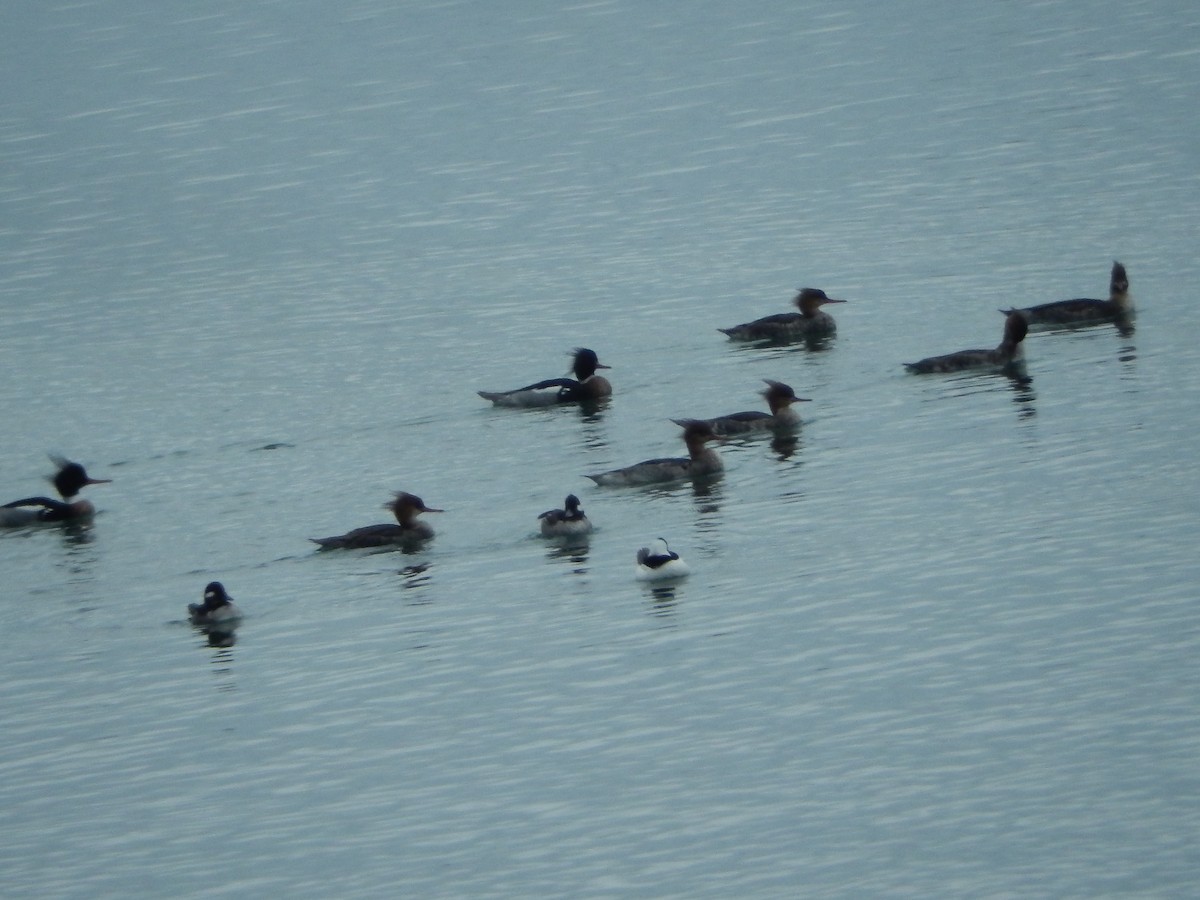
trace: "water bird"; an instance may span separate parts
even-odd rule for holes
[[[1008,317],[1019,311],[1031,327],[1035,331],[1066,327],[1109,323],[1128,324],[1134,313],[1133,301],[1129,293],[1129,282],[1125,268],[1120,262],[1114,261],[1110,276],[1110,294],[1107,300],[1082,298],[1057,301],[1020,309],[1012,308],[1000,311]]]
[[[0,526],[12,527],[44,522],[66,522],[84,520],[94,515],[96,509],[89,500],[77,498],[79,492],[84,486],[111,483],[111,479],[98,479],[90,477],[82,465],[52,454],[51,459],[59,469],[50,479],[61,499],[57,499],[40,496],[13,501],[0,507]]]
[[[547,510],[539,515],[541,534],[546,537],[573,537],[591,534],[592,524],[581,507],[579,497],[570,493],[565,499],[563,508]]]
[[[801,421],[799,414],[791,407],[794,402],[810,402],[808,398],[798,397],[791,386],[785,383],[769,379],[762,379],[769,387],[760,393],[767,401],[770,412],[756,411],[739,412],[704,420],[716,434],[724,436],[758,431],[790,429],[800,425]],[[686,420],[673,420],[680,424]]]
[[[220,581],[209,582],[205,589],[202,604],[188,604],[189,621],[195,626],[231,628],[242,618],[242,614]]]
[[[751,341],[768,340],[781,342],[800,338],[828,336],[836,332],[836,324],[832,316],[820,308],[824,305],[846,301],[828,297],[823,290],[811,288],[801,288],[793,301],[799,309],[799,313],[782,313],[768,316],[729,328],[717,329],[736,341]]]
[[[397,519],[397,524],[387,523],[361,527],[341,535],[322,538],[309,538],[323,549],[365,548],[392,545],[414,545],[434,537],[434,531],[428,524],[417,519],[418,514],[441,512],[445,510],[427,507],[421,497],[405,492],[396,492],[393,500],[384,504],[382,508],[391,510]]]
[[[926,358],[917,362],[904,364],[909,371],[916,374],[943,373],[977,369],[996,371],[1002,370],[1024,363],[1023,341],[1028,331],[1028,325],[1023,315],[1015,313],[1006,319],[1003,340],[995,349],[982,349],[966,350],[944,355]]]
[[[570,372],[574,377],[548,379],[520,388],[504,391],[477,391],[480,396],[490,401],[496,406],[525,408],[577,403],[595,403],[612,395],[611,383],[596,370],[612,368],[599,362],[597,354],[589,348],[576,348],[572,353],[573,362]]]
[[[684,428],[682,436],[689,452],[689,457],[653,459],[611,471],[587,476],[601,486],[631,486],[651,484],[711,475],[723,471],[723,463],[719,455],[706,445],[711,441],[724,441],[723,437],[717,434],[709,423],[699,420],[672,420]]]
[[[671,551],[666,540],[660,537],[654,541],[647,547],[643,547],[637,551],[637,576],[639,580],[654,581],[680,578],[690,574],[690,569],[675,551]]]

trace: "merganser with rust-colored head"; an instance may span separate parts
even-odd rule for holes
[[[12,527],[38,523],[72,522],[90,519],[95,513],[95,508],[91,502],[77,496],[82,488],[89,485],[110,483],[109,479],[92,479],[81,464],[51,455],[52,461],[58,466],[58,470],[50,479],[62,499],[56,499],[39,496],[13,501],[0,507],[0,527]]]
[[[1023,342],[1029,328],[1022,313],[1017,312],[1006,319],[1003,340],[995,349],[984,349],[966,350],[924,359],[917,362],[904,364],[910,372],[918,374],[955,372],[968,370],[1001,371],[1022,364],[1024,360]]]
[[[391,510],[397,519],[397,524],[386,523],[361,527],[341,535],[311,540],[323,549],[364,548],[392,545],[415,545],[434,537],[434,531],[428,524],[417,519],[418,514],[442,512],[444,510],[428,507],[420,497],[406,492],[396,492],[394,499],[382,507]]]
[[[565,499],[563,508],[547,510],[539,515],[541,534],[546,537],[575,537],[591,534],[592,524],[581,507],[579,497],[570,493]]]
[[[768,316],[730,328],[717,329],[736,341],[786,341],[802,338],[827,336],[836,332],[836,324],[833,317],[820,308],[826,304],[843,303],[847,301],[828,297],[823,290],[811,288],[801,288],[793,301],[800,311],[796,313],[783,313]]]
[[[689,457],[652,459],[626,467],[598,474],[587,476],[601,486],[638,486],[713,475],[722,472],[724,467],[720,456],[706,445],[711,441],[723,441],[708,422],[697,420],[672,420],[684,428],[683,437],[689,453]]]
[[[572,354],[573,359],[571,371],[573,378],[558,378],[541,381],[521,388],[504,391],[477,391],[480,396],[492,402],[495,406],[525,408],[549,406],[563,404],[583,404],[596,403],[611,396],[613,387],[604,376],[597,374],[597,370],[611,368],[599,362],[596,352],[587,348],[576,348]]]
[[[1128,326],[1134,316],[1134,306],[1129,290],[1129,282],[1125,268],[1120,262],[1114,261],[1110,276],[1110,295],[1108,300],[1082,298],[1057,301],[1020,309],[1012,308],[1000,311],[1010,317],[1015,312],[1020,312],[1026,320],[1031,330],[1038,331],[1060,328],[1110,323]]]
[[[738,412],[705,420],[716,434],[724,436],[754,432],[795,428],[801,424],[800,415],[791,407],[794,402],[809,402],[809,398],[798,397],[791,386],[785,383],[769,379],[762,379],[769,387],[760,393],[767,401],[770,412],[756,411],[748,411]]]

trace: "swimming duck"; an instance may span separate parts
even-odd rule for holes
[[[581,507],[579,497],[570,493],[565,499],[564,508],[547,510],[539,515],[541,535],[548,537],[572,537],[585,535],[592,532],[592,524]]]
[[[212,627],[217,626],[230,627],[242,618],[242,613],[227,593],[222,583],[214,581],[206,585],[202,604],[188,604],[189,619],[193,625]]]
[[[311,540],[323,549],[365,548],[397,544],[415,544],[432,538],[435,532],[428,524],[417,519],[419,513],[444,512],[440,509],[427,507],[421,498],[406,492],[396,492],[393,500],[383,505],[383,508],[391,510],[397,519],[397,524],[386,523],[361,527],[341,535]]]
[[[637,464],[603,473],[587,476],[601,486],[630,486],[652,484],[715,474],[723,471],[723,463],[719,455],[705,445],[710,441],[724,441],[707,421],[683,419],[674,421],[684,428],[683,437],[689,452],[689,457],[652,459]]]
[[[597,373],[597,369],[609,369],[610,367],[599,362],[597,354],[589,348],[577,348],[573,351],[572,378],[558,378],[546,380],[520,388],[506,391],[477,391],[479,395],[497,406],[508,407],[540,407],[560,404],[583,403],[594,403],[611,396],[612,388],[608,380]]]
[[[725,436],[765,430],[778,430],[797,427],[801,422],[799,415],[790,405],[795,402],[809,402],[809,398],[798,397],[792,387],[782,382],[766,379],[762,379],[769,387],[760,393],[767,401],[771,412],[752,411],[739,412],[706,420],[716,434]]]
[[[836,330],[836,324],[833,318],[819,307],[826,304],[847,302],[843,300],[828,297],[823,290],[811,288],[801,288],[793,301],[799,309],[799,313],[783,313],[768,316],[730,328],[717,329],[736,341],[751,341],[764,340],[783,341],[806,337],[817,337],[833,334]]]
[[[690,569],[675,551],[671,551],[666,540],[658,537],[650,546],[639,549],[636,556],[637,562],[636,574],[639,580],[653,581],[680,578],[690,574]]]
[[[1127,324],[1134,313],[1133,301],[1129,293],[1129,283],[1125,268],[1120,262],[1114,261],[1110,277],[1110,295],[1108,300],[1092,299],[1073,299],[1052,302],[1021,309],[1012,308],[1000,311],[1007,316],[1019,311],[1033,330],[1108,323]]]
[[[1023,314],[1014,314],[1007,318],[1002,342],[994,349],[984,349],[966,350],[940,356],[926,358],[915,363],[904,363],[909,371],[916,374],[943,373],[975,369],[984,370],[1001,370],[1024,363],[1023,341],[1029,329]]]
[[[109,479],[92,479],[81,464],[56,456],[50,457],[59,469],[50,479],[62,500],[38,496],[10,502],[0,508],[0,526],[9,527],[20,526],[42,522],[66,522],[84,520],[94,515],[95,509],[91,501],[76,498],[83,486],[110,483]]]

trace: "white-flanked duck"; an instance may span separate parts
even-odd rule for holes
[[[221,582],[213,581],[206,586],[202,604],[188,604],[189,621],[194,625],[211,628],[230,628],[237,624],[242,617],[241,611],[227,593]]]
[[[655,581],[679,578],[689,575],[691,570],[675,551],[671,551],[666,540],[659,537],[647,547],[639,549],[636,556],[637,562],[636,574],[638,579],[646,581]]]
[[[1114,261],[1110,277],[1110,294],[1107,300],[1082,298],[1057,301],[1020,309],[1012,308],[1000,311],[1009,317],[1016,312],[1021,313],[1032,330],[1037,330],[1109,323],[1127,326],[1134,313],[1133,301],[1129,291],[1129,282],[1125,268],[1120,262]]]
[[[801,288],[793,301],[799,309],[799,313],[784,313],[772,315],[729,328],[717,329],[736,341],[784,341],[802,338],[827,336],[836,332],[836,324],[831,315],[821,309],[822,305],[847,302],[828,297],[823,290],[812,288]]]
[[[547,510],[539,515],[541,534],[546,537],[575,537],[591,534],[592,524],[581,507],[579,497],[570,493],[565,499],[563,508]]]
[[[966,350],[944,355],[926,358],[917,362],[904,364],[909,371],[918,374],[958,372],[968,370],[997,371],[1019,365],[1024,362],[1023,341],[1029,328],[1023,315],[1018,313],[1009,316],[1006,320],[1002,342],[994,349],[982,349]]]
[[[396,492],[393,500],[383,505],[383,508],[391,510],[397,519],[397,524],[387,523],[361,527],[341,535],[311,540],[323,549],[364,548],[383,546],[394,544],[401,545],[417,544],[433,537],[435,532],[428,524],[417,519],[418,514],[440,512],[444,510],[428,507],[420,497],[406,492]]]
[[[723,470],[723,463],[716,451],[706,446],[709,441],[724,441],[705,420],[674,420],[684,428],[683,437],[689,452],[689,457],[651,459],[627,467],[587,476],[601,486],[638,486],[718,474]]]
[[[809,402],[809,398],[798,397],[791,386],[785,383],[769,379],[762,379],[769,387],[760,393],[767,401],[770,412],[756,411],[748,411],[738,412],[705,420],[716,434],[724,436],[770,430],[781,430],[795,428],[801,424],[800,415],[791,407],[794,402]],[[674,420],[681,424],[683,420]]]
[[[521,388],[504,391],[477,391],[479,395],[497,406],[508,407],[541,407],[559,404],[595,403],[611,396],[612,392],[611,384],[604,376],[597,374],[597,370],[611,368],[599,362],[597,354],[589,348],[577,348],[573,351],[572,378],[565,377],[544,380]]]
[[[78,498],[79,491],[85,486],[110,483],[110,479],[91,478],[81,464],[56,456],[50,457],[59,469],[50,479],[62,499],[56,499],[40,496],[13,501],[0,508],[0,526],[13,527],[43,522],[48,523],[86,520],[94,515],[96,509],[90,501]]]

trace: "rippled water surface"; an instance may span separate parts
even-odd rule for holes
[[[183,7],[99,2],[14,7],[4,28],[0,112],[0,328],[3,500],[46,492],[47,451],[71,456],[114,483],[88,489],[100,512],[90,528],[9,529],[0,535],[5,651],[0,657],[0,862],[7,896],[848,896],[1190,896],[1200,875],[1200,648],[1195,303],[1200,192],[1200,13],[1189,3],[884,4],[202,3]],[[811,400],[794,440],[731,440],[718,481],[640,490],[596,489],[583,475],[683,450],[671,418],[759,408],[762,378],[782,379]],[[902,361],[1000,341],[1000,306],[1105,294],[1112,259],[1127,265],[1140,314],[1132,334],[1108,326],[1028,338],[1028,376],[907,376]],[[615,398],[600,409],[495,410],[474,393],[562,375],[574,346],[592,346],[610,366]],[[799,284],[840,296],[838,337],[814,346],[735,346],[715,329],[784,310]],[[438,507],[436,539],[421,551],[317,553],[308,539],[387,519],[379,505],[401,488]],[[231,645],[196,633],[183,611],[217,578],[248,614]],[[535,517],[575,491],[598,529],[582,548],[547,545]],[[691,563],[690,579],[654,589],[634,580],[634,551],[660,534]]]

